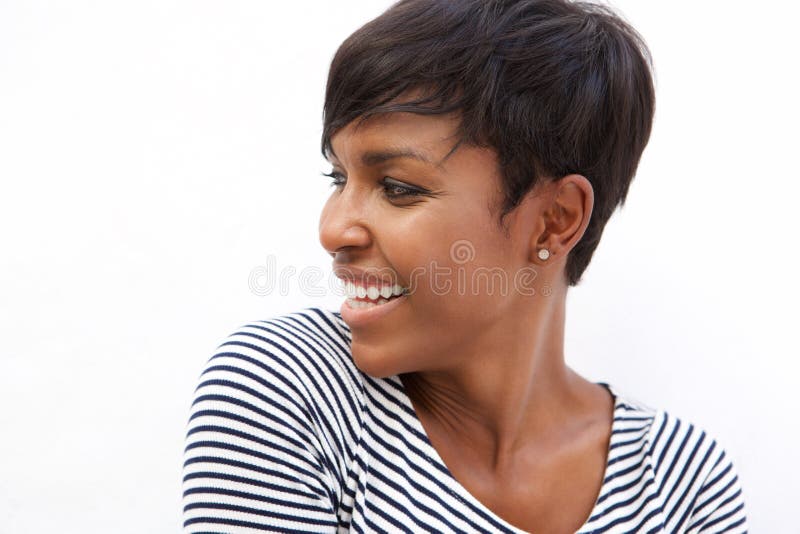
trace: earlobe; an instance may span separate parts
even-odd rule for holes
[[[539,264],[552,263],[547,261],[553,254],[551,245],[552,233],[550,220],[551,218],[546,207],[542,212],[541,204],[537,202],[532,204],[532,214],[534,218],[533,228],[529,235],[528,252],[528,261],[535,264]]]
[[[544,265],[548,263],[552,263],[552,258],[554,255],[551,244],[552,235],[548,231],[545,224],[545,228],[531,236],[529,258],[529,262],[537,264]]]
[[[545,213],[541,213],[537,216],[535,228],[529,235],[528,261],[535,264],[546,264],[553,254],[551,248],[550,242],[552,237],[549,227],[548,218]]]

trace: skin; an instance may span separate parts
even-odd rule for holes
[[[399,374],[429,439],[457,481],[498,516],[521,529],[541,533],[575,532],[589,517],[602,484],[613,417],[613,399],[605,389],[581,377],[565,364],[563,349],[567,284],[564,274],[567,254],[583,236],[593,208],[593,189],[586,178],[576,174],[549,180],[528,195],[500,226],[499,215],[502,187],[496,153],[493,149],[462,145],[446,158],[456,143],[457,115],[424,116],[405,112],[376,116],[359,125],[355,121],[333,135],[330,159],[338,184],[320,213],[320,243],[334,258],[334,269],[354,267],[389,273],[402,285],[414,287],[407,299],[379,321],[351,331],[354,363],[365,373],[379,378]],[[505,274],[509,290],[474,281],[481,268]],[[410,150],[426,155],[427,163],[407,156],[364,160],[364,154]],[[394,198],[399,186],[425,189],[429,194]],[[456,243],[472,252],[466,260],[450,249]],[[534,273],[523,285],[513,277],[520,272]],[[552,255],[544,262],[536,253],[546,247]]]

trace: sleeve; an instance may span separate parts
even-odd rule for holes
[[[746,533],[748,529],[747,518],[742,489],[736,468],[726,453],[725,449],[721,449],[718,458],[699,491],[694,501],[695,505],[692,511],[688,524],[687,532],[691,534],[710,533]]]
[[[277,343],[267,344],[260,332],[243,327],[220,346],[203,370],[191,406],[184,451],[183,477],[184,533],[211,532],[337,532],[336,495],[330,467],[323,452],[322,438],[313,423],[314,417],[313,399],[295,353]]]

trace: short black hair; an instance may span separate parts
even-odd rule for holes
[[[651,131],[655,104],[651,54],[641,36],[608,6],[565,0],[401,0],[353,33],[340,46],[331,63],[324,101],[322,147],[324,157],[332,153],[331,136],[355,119],[365,119],[374,114],[401,111],[428,114],[460,113],[459,143],[493,148],[497,154],[505,190],[499,222],[543,179],[557,179],[573,173],[585,176],[594,188],[594,207],[587,230],[568,256],[565,275],[570,286],[577,285],[600,240],[605,225],[618,205],[622,206]],[[421,97],[397,102],[399,96],[420,89]]]

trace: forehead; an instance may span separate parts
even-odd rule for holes
[[[456,114],[438,115],[424,115],[402,112],[389,113],[374,115],[364,120],[356,119],[330,137],[332,151],[328,156],[331,161],[349,164],[378,164],[388,154],[400,154],[435,166],[442,165],[458,142],[457,130],[459,125],[459,118]]]

